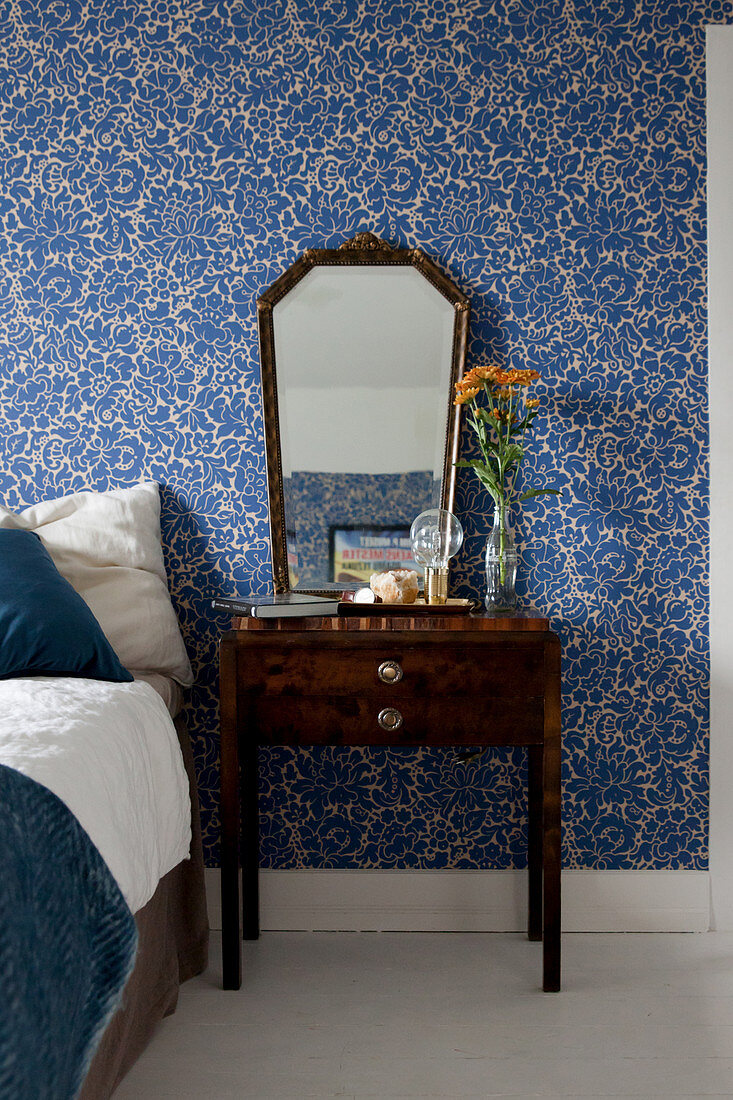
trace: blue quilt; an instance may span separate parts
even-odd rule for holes
[[[117,1007],[135,959],[137,932],[132,914],[100,854],[68,808],[52,792],[14,770],[0,764],[0,1100],[72,1100],[76,1097],[104,1028]]]

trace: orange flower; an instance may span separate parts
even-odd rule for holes
[[[537,371],[529,369],[525,370],[512,369],[507,371],[501,370],[497,372],[495,382],[501,385],[527,386],[540,377]]]
[[[494,382],[498,369],[492,365],[478,365],[466,373],[460,381],[456,383],[456,389],[472,388],[480,385],[485,382]]]
[[[526,399],[526,407],[529,409],[535,409],[539,407],[540,403],[539,399],[536,398],[532,399]]]
[[[478,380],[494,382],[499,371],[499,368],[491,364],[476,366],[471,373],[475,375]]]
[[[473,399],[480,391],[480,387],[477,386],[469,388],[457,393],[454,401],[454,405],[461,405]]]

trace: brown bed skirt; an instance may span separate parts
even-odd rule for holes
[[[161,879],[153,897],[136,915],[139,938],[135,967],[124,990],[122,1004],[106,1029],[89,1070],[78,1100],[106,1100],[147,1045],[159,1020],[175,1011],[180,983],[203,971],[207,964],[209,930],[206,909],[201,833],[196,783],[189,738],[181,719],[175,720],[190,786],[192,813],[191,858],[179,864]]]

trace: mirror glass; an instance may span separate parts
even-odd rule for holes
[[[322,591],[368,585],[371,573],[387,568],[414,567],[408,531],[417,513],[445,502],[447,437],[453,412],[451,398],[455,365],[456,305],[411,263],[347,263],[342,252],[339,263],[314,263],[272,304],[269,331],[279,444],[279,480],[285,541],[287,588]],[[272,465],[268,451],[268,472],[272,483]],[[273,536],[273,562],[277,543]]]

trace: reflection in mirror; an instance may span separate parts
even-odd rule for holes
[[[280,494],[287,558],[286,587],[303,590],[355,587],[367,583],[372,572],[386,568],[413,567],[408,531],[415,516],[426,508],[442,506],[448,489],[446,474],[447,433],[453,416],[450,399],[455,363],[457,300],[466,320],[465,298],[456,290],[452,300],[445,294],[444,275],[434,282],[415,266],[415,255],[432,268],[420,253],[375,250],[365,259],[352,263],[353,254],[325,251],[307,253],[285,293],[278,294],[278,282],[271,290],[272,302],[265,301],[266,333],[273,343],[268,353],[263,343],[263,389],[268,417],[266,368],[270,363],[277,414]],[[271,447],[267,449],[273,515]],[[273,523],[273,565],[277,547]]]

